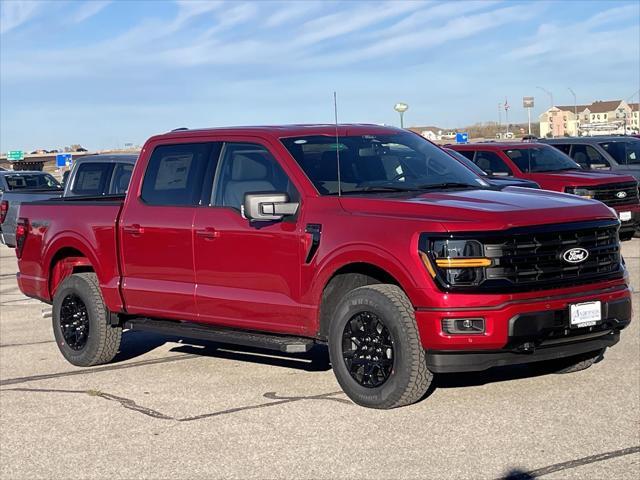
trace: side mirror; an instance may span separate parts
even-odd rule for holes
[[[289,199],[287,193],[247,193],[244,198],[243,211],[243,215],[248,219],[252,221],[270,221],[281,220],[283,217],[295,215],[300,204],[296,202],[288,202]]]

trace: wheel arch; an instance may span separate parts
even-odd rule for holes
[[[97,257],[94,252],[87,248],[86,244],[80,238],[71,235],[57,238],[50,244],[46,254],[44,264],[49,269],[46,273],[48,282],[48,293],[52,299],[57,288],[63,280],[73,273],[84,271],[94,271],[100,280]]]
[[[320,271],[313,283],[314,287],[313,297],[318,307],[315,329],[317,336],[325,340],[335,308],[343,296],[350,291],[361,286],[384,283],[396,285],[411,299],[415,284],[408,272],[399,260],[385,252],[372,251],[370,248],[365,251],[350,250],[339,255],[325,265]]]

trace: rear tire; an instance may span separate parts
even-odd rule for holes
[[[581,355],[556,361],[558,368],[554,373],[563,374],[572,373],[587,369],[602,358],[605,350],[604,349],[593,352],[589,352]]]
[[[404,292],[396,285],[378,284],[357,288],[346,294],[337,307],[329,329],[329,352],[333,370],[339,384],[352,401],[360,405],[372,408],[389,409],[414,403],[426,394],[434,375],[427,369],[425,353],[420,341],[413,307]]]
[[[62,355],[73,365],[87,367],[110,362],[116,355],[120,346],[122,330],[122,326],[112,326],[109,321],[109,313],[104,304],[96,275],[90,271],[71,275],[63,281],[55,293],[53,301],[52,323],[55,339]]]

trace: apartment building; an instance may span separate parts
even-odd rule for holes
[[[640,120],[638,116],[638,104],[629,104],[622,100],[614,100],[610,101],[596,101],[589,105],[560,105],[551,107],[540,115],[540,137],[580,136],[589,135],[625,133],[625,127],[627,132],[637,132],[640,127]]]

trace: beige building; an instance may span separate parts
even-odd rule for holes
[[[540,120],[540,137],[549,137],[578,136],[605,134],[622,134],[626,132],[637,132],[640,127],[640,121],[638,117],[638,104],[628,104],[620,99],[612,101],[597,101],[589,105],[553,106],[539,116]]]

